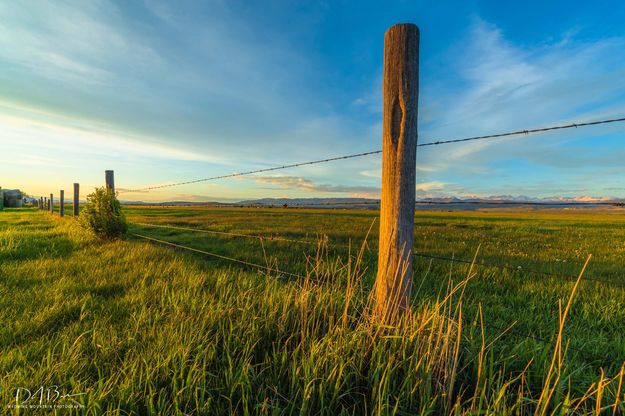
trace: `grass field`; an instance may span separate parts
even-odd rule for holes
[[[5,210],[0,216],[0,404],[6,413],[19,412],[6,407],[15,402],[15,388],[58,385],[65,394],[84,394],[63,400],[85,406],[62,413],[113,414],[565,414],[577,406],[579,414],[624,414],[620,383],[625,355],[625,210],[494,210],[474,212],[419,212],[415,220],[416,253],[469,261],[477,254],[477,265],[423,257],[415,257],[415,286],[412,319],[395,328],[381,328],[368,321],[368,294],[375,276],[377,230],[376,211],[282,209],[184,208],[128,208],[130,235],[122,242],[95,241],[70,218],[61,219],[35,210]],[[301,279],[258,270],[202,254],[168,248],[133,237],[135,233],[305,276]],[[593,255],[570,306],[561,339],[567,353],[559,353],[558,326],[587,255]],[[260,239],[158,227],[154,225],[266,236]],[[309,243],[285,242],[280,237]],[[512,267],[483,266],[481,262]],[[529,269],[553,274],[531,273]]]

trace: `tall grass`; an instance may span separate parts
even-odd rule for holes
[[[323,241],[314,253],[301,260],[308,266],[304,279],[298,281],[255,271],[245,271],[199,257],[137,241],[100,243],[87,235],[71,221],[51,218],[40,212],[9,211],[0,231],[0,404],[5,410],[18,386],[47,386],[56,383],[61,391],[87,394],[70,399],[85,406],[81,409],[62,411],[71,414],[265,414],[384,415],[395,414],[452,415],[479,414],[623,414],[622,370],[614,376],[600,376],[580,394],[568,383],[575,369],[567,366],[565,323],[573,309],[578,281],[565,304],[551,351],[553,364],[533,374],[528,361],[523,372],[510,371],[513,357],[499,355],[495,348],[500,339],[487,337],[482,313],[467,317],[464,305],[466,287],[476,275],[473,267],[463,276],[452,274],[446,278],[446,289],[436,298],[415,296],[411,311],[394,325],[379,325],[372,318],[372,304],[362,262],[366,245],[344,257],[332,257]],[[19,231],[9,223],[27,222]],[[473,334],[478,334],[478,347],[472,348]],[[265,255],[268,265],[277,261]]]

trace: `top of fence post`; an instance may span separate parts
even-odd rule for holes
[[[64,190],[60,190],[59,193],[59,200],[60,204],[59,213],[62,218],[64,215]]]
[[[79,183],[74,183],[73,186],[73,216],[76,217],[79,215]]]
[[[105,173],[105,181],[107,190],[109,190],[114,194],[115,194],[114,175],[114,171],[112,170],[106,170]]]

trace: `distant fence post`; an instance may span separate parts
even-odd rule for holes
[[[60,199],[60,207],[59,211],[60,217],[63,217],[64,215],[64,190],[60,190],[59,201]]]
[[[105,181],[107,190],[110,190],[114,195],[115,193],[114,178],[114,171],[112,170],[106,170],[105,173]]]
[[[73,186],[73,216],[76,217],[79,215],[79,183],[74,183]]]
[[[49,209],[50,213],[53,213],[54,211],[54,200],[52,192],[50,195],[49,204]]]
[[[39,202],[39,209],[42,210],[44,209],[43,198],[44,197],[40,197]]]
[[[419,49],[419,28],[413,24],[397,24],[387,30],[384,41],[383,94],[383,140],[379,246],[377,275],[375,285],[375,316],[378,321],[388,322],[393,321],[409,309],[413,275],[412,266],[415,198],[418,97]]]

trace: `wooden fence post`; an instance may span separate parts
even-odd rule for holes
[[[114,195],[115,193],[114,178],[114,171],[112,170],[106,170],[105,173],[105,181],[107,190],[110,190]]]
[[[52,192],[50,195],[49,204],[49,209],[50,213],[54,213],[54,200]]]
[[[76,217],[79,215],[79,183],[74,183],[73,186],[73,216]]]
[[[413,24],[397,24],[387,30],[384,41],[383,94],[383,133],[382,178],[378,267],[375,285],[375,317],[380,322],[393,322],[410,308],[410,294],[412,286],[412,266],[415,199],[418,97],[419,49],[419,28]]]
[[[61,218],[62,217],[64,216],[64,190],[60,190],[60,194],[59,198],[60,202],[60,208],[59,212]]]

